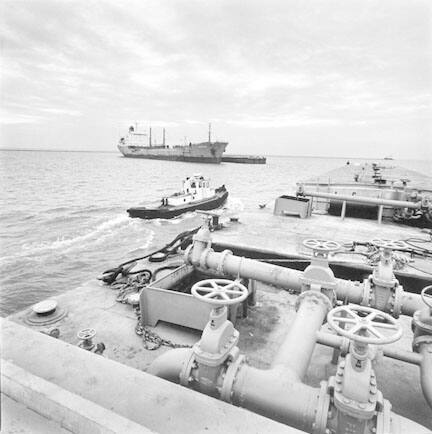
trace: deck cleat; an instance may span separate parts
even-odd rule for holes
[[[24,321],[28,324],[35,326],[46,326],[54,323],[60,320],[66,316],[67,312],[65,309],[59,306],[56,300],[52,299],[48,299],[35,304],[27,311]]]

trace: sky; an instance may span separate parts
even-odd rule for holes
[[[50,0],[1,0],[0,5],[1,62],[0,148],[13,148],[104,151],[115,151],[119,137],[125,134],[129,125],[137,123],[140,131],[151,127],[156,141],[160,141],[165,126],[168,144],[205,141],[208,133],[208,122],[212,123],[213,138],[230,142],[226,153],[350,157],[432,159],[432,2],[428,0],[283,0],[279,1],[199,0],[134,1]]]

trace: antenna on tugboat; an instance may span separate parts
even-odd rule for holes
[[[211,123],[209,123],[208,139],[208,142],[211,143]]]

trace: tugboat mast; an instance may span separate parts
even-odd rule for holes
[[[211,123],[209,123],[208,139],[208,142],[211,143]]]

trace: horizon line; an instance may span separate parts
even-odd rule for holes
[[[338,156],[306,155],[299,155],[277,154],[261,154],[262,156],[267,157],[278,157],[301,158],[310,158],[333,159],[346,159],[379,160],[393,161],[398,159],[401,160],[425,160],[425,157],[411,158],[398,158],[392,157],[392,159],[388,160],[384,157],[376,157],[346,156]],[[39,152],[70,152],[79,153],[77,152],[86,153],[118,153],[118,151],[110,150],[92,150],[70,149],[55,149],[33,148],[10,148],[0,147],[0,151],[15,151],[30,152],[34,151]],[[432,160],[432,158],[426,158],[426,160]],[[250,155],[248,154],[238,154],[241,155]]]

